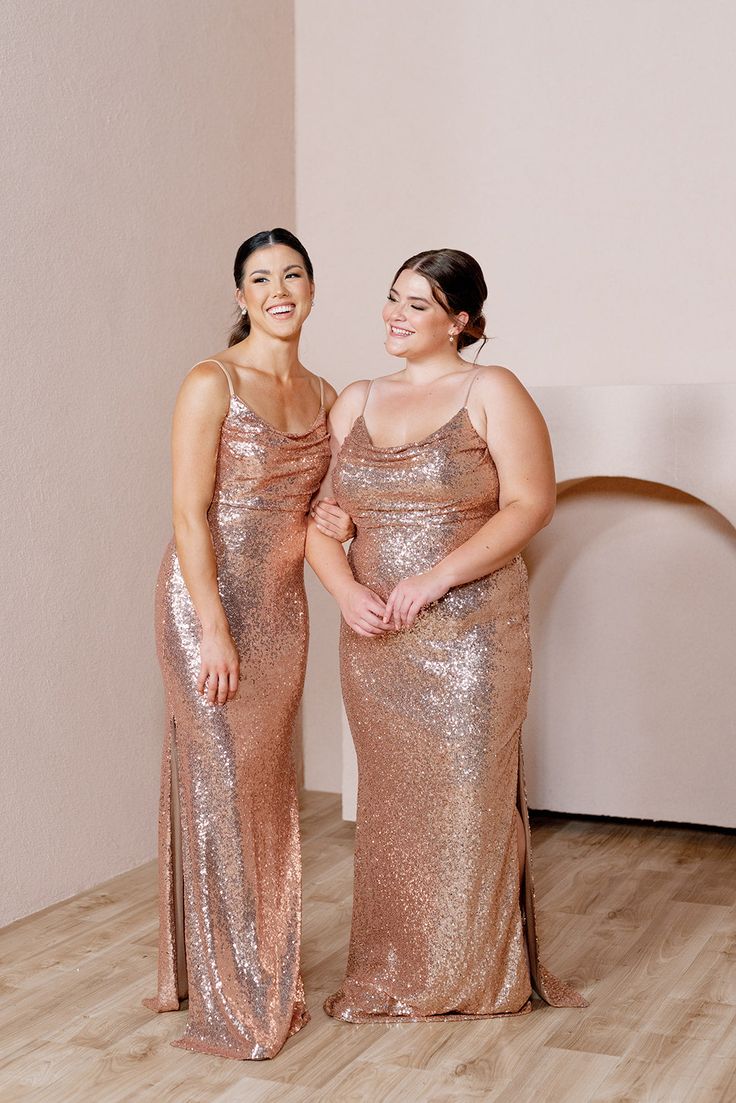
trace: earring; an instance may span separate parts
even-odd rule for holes
[[[247,307],[243,307],[241,310],[241,314],[243,317],[247,316],[248,312]]]
[[[451,345],[453,344],[455,339],[455,335],[451,332],[450,331],[449,338],[449,342]]]

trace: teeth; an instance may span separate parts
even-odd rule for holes
[[[404,330],[394,326],[391,326],[391,331],[394,335],[401,336],[411,336],[413,331]]]
[[[289,313],[293,310],[293,306],[282,306],[270,308],[268,312],[272,314],[280,314]]]

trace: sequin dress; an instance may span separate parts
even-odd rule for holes
[[[353,914],[347,973],[341,987],[324,1005],[329,1015],[352,1022],[514,1014],[530,1010],[531,985],[549,1004],[584,1007],[583,997],[543,969],[538,959],[530,845],[520,740],[530,682],[527,573],[520,555],[487,576],[454,588],[421,614],[411,629],[376,637],[361,637],[342,622],[340,650],[343,694],[358,758],[359,776]],[[352,515],[357,531],[348,555],[355,578],[386,600],[397,581],[427,570],[469,538],[499,509],[499,476],[487,446],[474,429],[464,404],[454,417],[420,442],[398,447],[374,447],[361,414],[344,440],[334,471],[334,491],[341,507]],[[518,805],[526,829],[527,861],[522,894],[519,881],[515,813]]]
[[[308,626],[303,576],[303,560],[308,506],[327,469],[330,453],[324,404],[310,430],[302,435],[282,433],[260,418],[234,393],[229,375],[230,405],[221,429],[215,487],[208,518],[216,555],[219,590],[240,660],[240,684],[235,698],[223,706],[209,704],[198,694],[199,624],[171,542],[165,553],[156,586],[156,633],[169,719],[163,751],[159,825],[160,936],[157,997],[144,1002],[155,1011],[177,1010],[188,991],[189,1009],[185,1033],[174,1045],[211,1054],[243,1059],[270,1058],[307,1020],[300,969],[301,872],[293,730],[305,672]]]

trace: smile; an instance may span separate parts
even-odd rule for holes
[[[281,316],[293,313],[295,309],[294,304],[280,304],[268,308],[267,311],[271,316]]]
[[[396,326],[390,325],[389,329],[392,336],[401,337],[407,337],[413,335],[413,331],[402,329]]]

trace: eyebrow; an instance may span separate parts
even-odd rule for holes
[[[303,271],[303,266],[295,263],[285,267],[282,271],[287,272],[293,269],[299,269]],[[254,270],[248,275],[263,274],[271,274],[271,270],[267,269],[257,269],[259,270]]]
[[[420,297],[416,296],[408,296],[409,301],[416,301],[424,303],[428,305],[432,305],[430,301],[425,298]],[[390,288],[390,292],[397,295],[399,294],[393,286]]]

